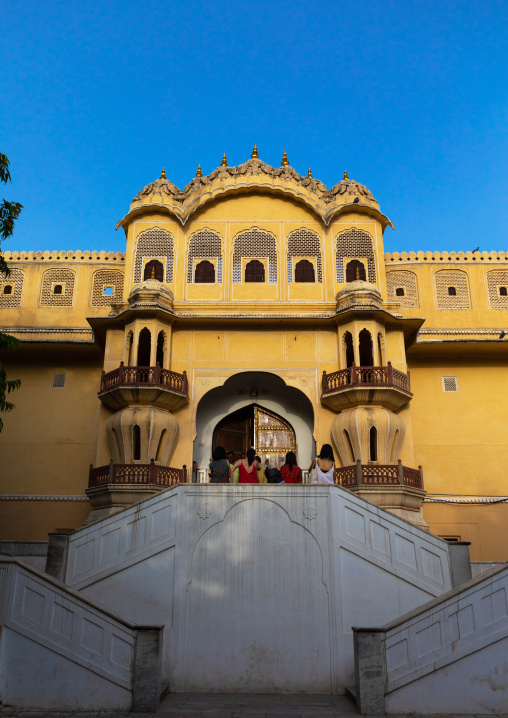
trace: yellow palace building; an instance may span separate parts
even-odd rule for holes
[[[0,329],[22,340],[18,351],[1,357],[10,378],[20,378],[23,386],[11,396],[17,408],[5,418],[1,435],[0,540],[44,541],[48,533],[75,529],[87,521],[101,518],[174,483],[193,480],[192,462],[198,462],[197,480],[206,481],[211,450],[219,444],[239,455],[253,444],[265,464],[280,466],[288,450],[296,451],[299,465],[306,470],[323,443],[333,444],[339,484],[448,540],[470,541],[473,561],[508,560],[506,372],[508,317],[508,257],[502,252],[384,253],[383,230],[393,226],[367,188],[346,176],[329,190],[309,172],[302,178],[289,164],[285,152],[280,168],[262,162],[255,147],[250,159],[235,168],[223,163],[207,177],[199,171],[182,192],[163,175],[140,191],[117,226],[126,232],[126,253],[79,251],[5,253],[12,273],[0,281]]]

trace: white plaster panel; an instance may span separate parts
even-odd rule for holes
[[[33,573],[14,563],[5,563],[0,566],[0,576],[3,589],[0,593],[0,616],[2,625],[57,654],[67,661],[76,663],[112,682],[129,690],[132,684],[131,663],[133,657],[136,637],[135,631],[84,602]],[[129,647],[130,658],[127,666],[112,660],[111,654],[114,637]]]

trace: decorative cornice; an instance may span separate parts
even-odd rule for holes
[[[50,333],[71,334],[75,333],[80,334],[88,334],[93,336],[93,330],[85,328],[29,328],[7,327],[0,328],[0,332],[14,333]]]
[[[89,500],[86,495],[32,495],[0,494],[0,501],[69,501],[88,502]]]
[[[12,252],[6,251],[3,256],[7,262],[18,261],[73,261],[116,262],[120,263],[125,261],[125,256],[122,252],[88,251],[81,251],[48,251]]]
[[[504,342],[500,337],[503,327],[496,329],[436,329],[432,328],[426,329],[420,329],[417,339],[417,344],[435,344],[443,342],[474,342],[487,341]]]
[[[412,251],[414,252],[390,253],[385,253],[384,257],[386,264],[386,268],[390,269],[394,263],[404,263],[435,262],[479,262],[483,261],[492,262],[508,262],[508,254],[502,251],[498,252],[493,251],[489,252],[484,251],[482,252],[448,252]]]
[[[424,500],[425,503],[446,503],[469,504],[485,504],[500,503],[508,500],[508,496],[428,496]]]

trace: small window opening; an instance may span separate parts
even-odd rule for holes
[[[54,286],[53,290],[53,294],[58,295],[62,295],[63,293],[63,286],[59,284],[58,284]]]
[[[160,331],[157,338],[156,357],[156,363],[157,361],[162,368],[164,365],[164,351],[165,335],[163,331]]]
[[[215,283],[215,268],[213,264],[209,261],[203,260],[196,265],[195,272],[195,283]]]
[[[348,456],[347,458],[350,464],[354,464],[355,460],[354,456],[354,452],[351,440],[348,432],[345,428],[343,431],[344,440]]]
[[[103,295],[108,296],[112,296],[114,292],[113,287],[105,287],[103,290]]]
[[[351,260],[346,266],[346,282],[353,282],[359,280],[366,281],[366,273],[364,264],[358,260]]]
[[[11,295],[13,292],[13,286],[11,285],[5,285],[3,289],[3,294],[6,295]]]
[[[160,462],[162,453],[166,439],[167,433],[167,429],[163,429],[158,444],[156,452],[155,460]]]
[[[397,287],[395,291],[396,296],[405,296],[405,289],[402,287]]]
[[[315,272],[314,265],[308,260],[302,258],[295,266],[295,282],[315,283]]]
[[[502,296],[508,296],[508,288],[504,286],[500,287],[499,288],[499,295]]]
[[[163,265],[160,261],[156,260],[150,260],[145,266],[143,279],[146,280],[153,279],[160,282],[164,282],[164,269]]]
[[[137,366],[150,366],[151,352],[151,332],[145,327],[139,332],[138,347]]]
[[[377,462],[377,431],[376,427],[372,426],[369,433],[370,443],[370,461]]]
[[[265,268],[262,262],[258,260],[251,260],[246,264],[245,269],[245,282],[265,282]]]
[[[351,367],[354,361],[354,353],[353,338],[351,332],[346,332],[344,336],[344,340],[346,351],[346,364],[347,368]]]
[[[141,442],[140,429],[139,425],[134,425],[133,430],[133,460],[139,461],[141,458]]]
[[[370,332],[366,329],[362,329],[359,335],[359,348],[360,366],[366,367],[367,366],[373,366],[373,351],[372,338]]]
[[[52,375],[51,388],[65,388],[66,384],[66,372],[54,372]]]
[[[456,376],[442,376],[443,390],[445,392],[458,392],[458,380]]]
[[[448,295],[451,296],[456,296],[457,294],[457,292],[456,287],[448,287]]]

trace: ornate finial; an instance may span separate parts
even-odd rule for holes
[[[348,174],[346,169],[345,171],[344,169],[344,175],[343,180],[349,180]]]
[[[166,179],[165,169],[163,166],[160,179]]]
[[[226,153],[224,153],[221,163],[221,166],[225,166],[226,167],[228,166],[227,162]]]
[[[154,280],[155,278],[155,270],[154,266],[152,266],[151,279]]]
[[[255,143],[251,156],[252,159],[257,159],[259,158],[258,149],[257,151],[257,146]]]
[[[312,172],[310,166],[308,169],[308,177],[311,178],[312,178]]]
[[[357,264],[356,271],[356,280],[360,280],[359,266]]]
[[[289,163],[286,151],[284,150],[282,159],[281,166],[289,166]]]
[[[196,174],[196,177],[202,177],[201,165],[199,163],[198,166]]]

